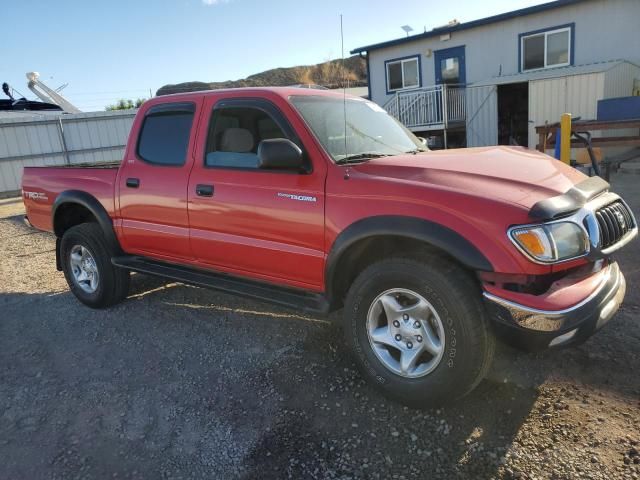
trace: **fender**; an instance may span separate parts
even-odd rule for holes
[[[325,273],[326,283],[326,292],[332,297],[334,285],[333,278],[343,254],[358,241],[375,236],[395,236],[408,238],[425,242],[442,250],[470,269],[477,271],[493,271],[493,267],[487,258],[470,242],[456,231],[437,223],[415,217],[393,216],[375,216],[360,220],[352,224],[341,232],[336,239],[328,256]]]
[[[67,190],[59,194],[53,204],[52,209],[52,221],[54,228],[54,232],[57,238],[56,245],[56,264],[59,270],[61,269],[59,250],[60,248],[60,242],[63,232],[56,228],[55,224],[55,220],[58,208],[65,204],[77,204],[82,206],[89,210],[96,219],[103,232],[106,242],[115,254],[122,252],[120,245],[115,233],[111,219],[103,205],[93,196],[87,192],[76,190]]]

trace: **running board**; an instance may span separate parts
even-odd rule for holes
[[[321,294],[276,286],[266,283],[243,279],[229,275],[178,265],[154,261],[138,256],[120,256],[111,258],[112,264],[118,267],[141,273],[168,278],[183,283],[210,288],[233,294],[256,299],[283,306],[315,314],[326,315],[329,310],[329,304],[325,296]]]

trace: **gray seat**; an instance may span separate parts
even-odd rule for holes
[[[244,168],[258,168],[258,158],[256,154],[252,152],[254,145],[254,138],[249,130],[241,128],[226,128],[221,135],[216,150],[207,154],[205,162],[207,166],[231,167]]]
[[[254,144],[254,140],[253,136],[249,130],[241,128],[227,128],[222,133],[217,150],[227,152],[244,153],[252,151]]]

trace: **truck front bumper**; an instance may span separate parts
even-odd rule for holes
[[[484,293],[485,303],[490,316],[494,321],[496,333],[509,344],[530,351],[536,351],[579,343],[585,340],[607,323],[618,310],[626,292],[626,283],[617,263],[613,262],[596,274],[598,282],[596,288],[590,292],[579,302],[569,307],[555,310],[538,309],[518,303],[486,291]]]

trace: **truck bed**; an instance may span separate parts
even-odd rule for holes
[[[49,231],[53,230],[52,213],[52,207],[58,195],[64,191],[76,190],[88,193],[97,199],[111,216],[115,213],[114,188],[120,162],[109,162],[109,163],[35,167],[25,167],[22,182],[22,194],[28,219],[37,228]]]

